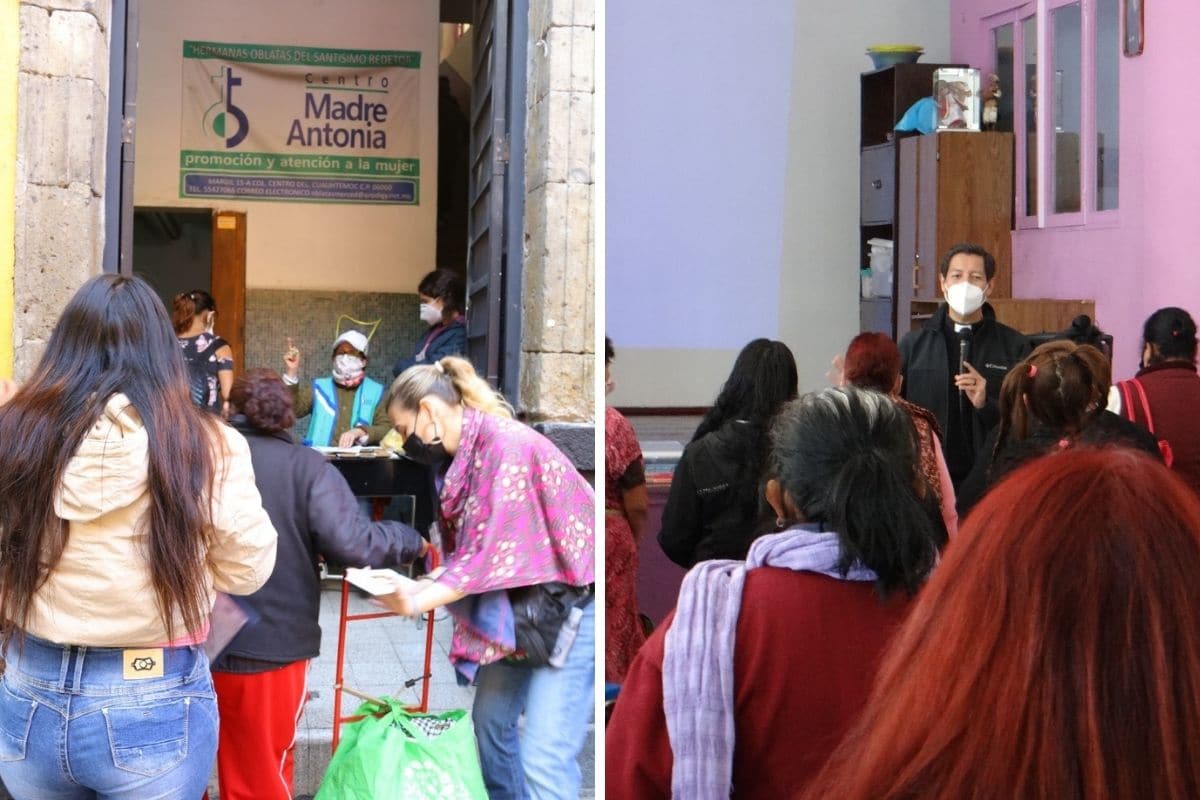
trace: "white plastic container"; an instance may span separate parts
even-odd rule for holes
[[[893,288],[893,244],[892,240],[873,238],[867,241],[870,250],[871,296],[878,297],[891,297]]]

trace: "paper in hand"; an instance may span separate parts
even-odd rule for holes
[[[384,595],[394,593],[399,587],[410,591],[416,588],[416,582],[390,569],[352,568],[346,568],[344,575],[344,580],[361,589],[373,595]]]

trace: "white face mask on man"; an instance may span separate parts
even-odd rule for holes
[[[426,324],[431,326],[442,322],[442,310],[433,304],[425,303],[421,303],[419,309],[419,315],[421,320]]]
[[[967,281],[962,281],[948,287],[945,292],[946,302],[953,311],[961,317],[966,317],[972,315],[982,307],[985,297],[983,289]]]

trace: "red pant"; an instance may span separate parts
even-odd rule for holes
[[[220,728],[217,758],[220,796],[221,800],[289,800],[293,797],[294,749],[296,729],[307,694],[307,660],[302,660],[268,672],[246,674],[214,671],[212,675],[220,713]]]

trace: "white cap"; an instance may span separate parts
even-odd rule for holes
[[[357,350],[365,355],[368,353],[368,339],[364,334],[356,330],[347,330],[338,336],[333,343],[333,349],[336,349],[341,342],[348,342]]]

